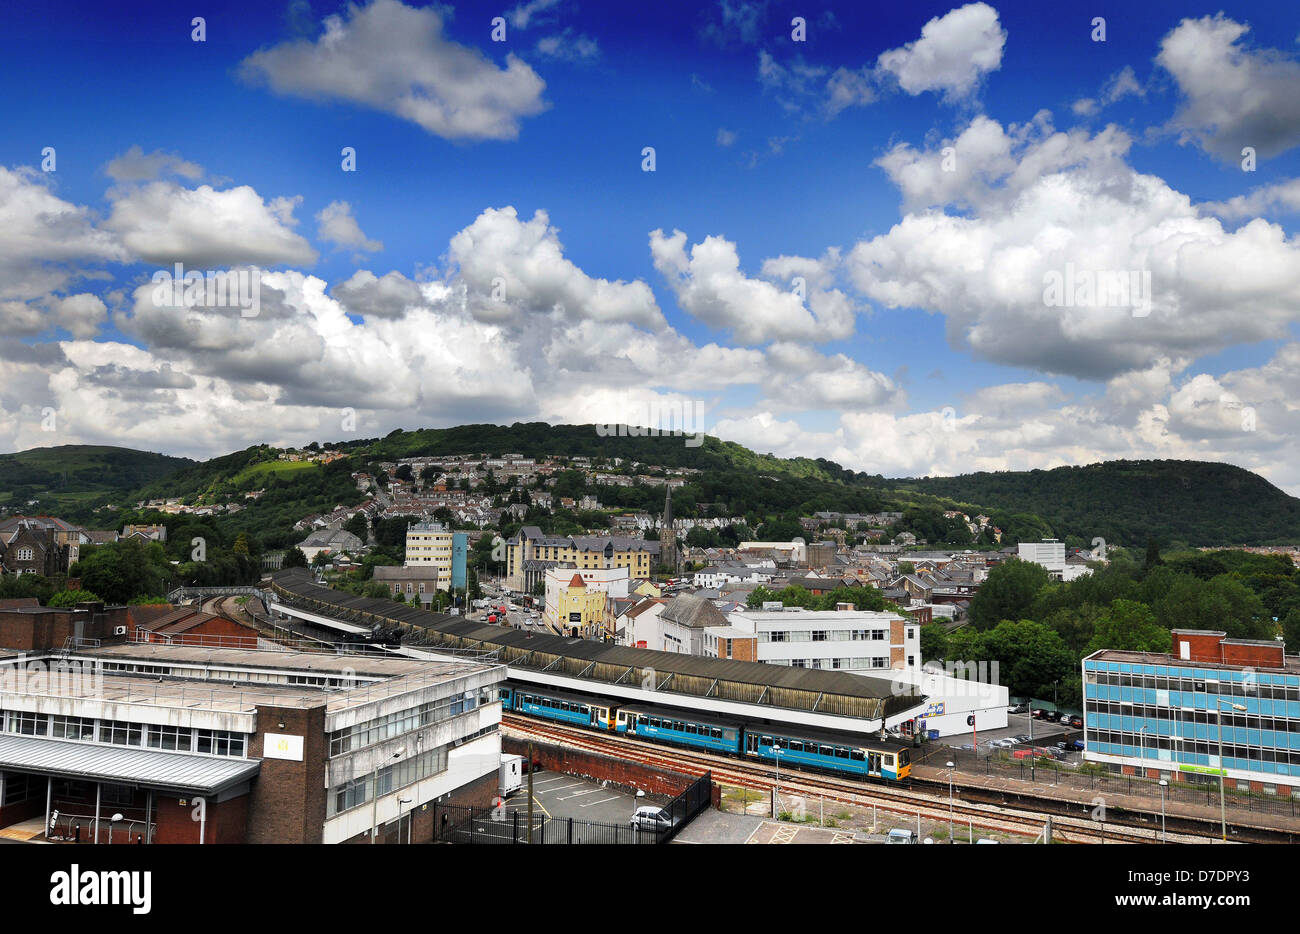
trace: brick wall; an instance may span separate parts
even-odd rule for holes
[[[248,843],[321,843],[326,810],[325,767],[326,754],[325,709],[324,704],[306,709],[263,706],[257,708],[257,732],[250,738],[249,756],[261,756],[265,732],[304,736],[303,762],[263,757],[259,777],[255,780],[248,806]]]
[[[643,790],[648,793],[674,797],[683,791],[696,777],[633,762],[559,746],[533,742],[533,760],[541,765],[542,769],[609,783],[628,791]],[[515,737],[502,735],[502,752],[528,756],[528,742]]]

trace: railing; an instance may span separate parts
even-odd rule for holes
[[[944,762],[953,761],[958,772],[974,772],[1074,790],[1126,795],[1141,799],[1143,808],[1158,812],[1161,798],[1158,780],[1094,769],[1077,769],[1065,766],[1053,758],[1011,759],[1002,751],[976,753],[931,743],[932,748],[913,762],[946,771]],[[1300,802],[1293,797],[1244,791],[1227,786],[1224,790],[1224,804],[1230,816],[1240,818],[1241,812],[1296,817],[1300,812]],[[1187,804],[1219,807],[1218,779],[1201,782],[1184,779],[1170,782],[1164,790],[1167,805]]]
[[[153,840],[156,829],[156,823],[134,820],[112,821],[101,814],[96,832],[95,815],[68,814],[60,813],[51,830],[47,835],[46,840],[79,843],[141,843]]]

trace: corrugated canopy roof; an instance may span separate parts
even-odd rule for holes
[[[261,760],[199,755],[126,747],[54,740],[25,736],[5,734],[0,736],[0,769],[200,794],[213,794],[257,776]]]

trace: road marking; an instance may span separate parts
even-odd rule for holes
[[[614,801],[620,800],[621,796],[616,795],[611,797],[588,803],[579,805],[579,806],[584,808]]]
[[[602,792],[604,789],[596,788],[594,789],[588,789],[573,793],[573,794],[561,797],[557,800],[568,800],[579,797],[586,796]]]

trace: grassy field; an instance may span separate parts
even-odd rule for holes
[[[233,483],[238,484],[259,478],[277,474],[287,474],[301,471],[318,469],[320,464],[304,461],[277,461],[264,462],[249,466],[240,471],[232,479]]]

